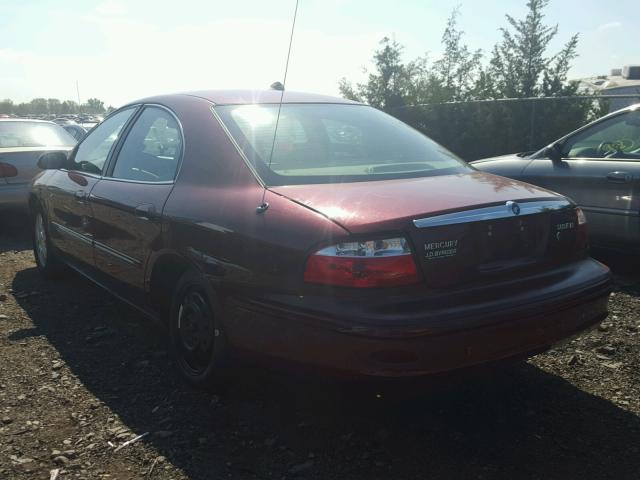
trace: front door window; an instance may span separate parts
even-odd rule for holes
[[[78,147],[72,163],[71,169],[94,174],[101,175],[104,165],[113,146],[117,140],[123,127],[135,110],[135,107],[131,107],[114,114],[108,118],[89,133]]]
[[[146,107],[135,123],[126,137],[117,157],[111,176],[115,178],[148,182],[166,182],[173,181],[178,167],[182,150],[182,139],[178,123],[171,114],[162,108],[154,107]]]
[[[565,144],[563,150],[565,158],[587,158],[610,159],[640,159],[640,111],[631,111],[616,116],[595,125],[571,137]]]

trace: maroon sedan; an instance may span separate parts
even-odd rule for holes
[[[231,351],[251,351],[345,372],[382,376],[421,375],[536,353],[605,319],[610,285],[609,269],[588,257],[585,218],[570,200],[542,188],[480,172],[407,125],[371,107],[331,97],[287,92],[281,107],[279,91],[211,91],[153,97],[129,104],[113,113],[83,139],[70,154],[44,154],[39,163],[46,169],[34,182],[30,200],[34,223],[34,247],[38,268],[47,276],[66,264],[155,319],[168,324],[173,352],[184,376],[194,385],[206,385],[220,376]]]

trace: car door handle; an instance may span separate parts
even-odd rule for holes
[[[156,207],[152,204],[144,204],[137,206],[134,210],[136,217],[145,220],[151,220],[158,215],[156,215]]]
[[[75,199],[80,202],[83,203],[85,202],[87,198],[87,194],[86,191],[82,190],[79,190],[74,193],[74,195]]]
[[[629,183],[632,179],[632,175],[627,172],[619,171],[615,171],[613,172],[609,172],[606,176],[607,181],[615,183]]]

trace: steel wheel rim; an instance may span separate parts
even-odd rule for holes
[[[216,331],[214,325],[213,315],[209,306],[202,293],[197,290],[190,290],[185,293],[178,311],[178,330],[177,341],[180,354],[180,359],[185,369],[192,375],[200,375],[206,371],[210,363],[214,348]]]
[[[42,214],[38,213],[36,217],[35,230],[35,239],[36,253],[39,262],[41,266],[45,266],[47,259],[47,244],[46,231]]]

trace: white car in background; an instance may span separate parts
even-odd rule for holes
[[[50,151],[70,151],[78,141],[60,126],[52,122],[28,119],[0,118],[0,209],[9,208],[26,208],[28,203],[28,195],[31,181],[37,173],[41,171],[37,164],[41,155]]]

